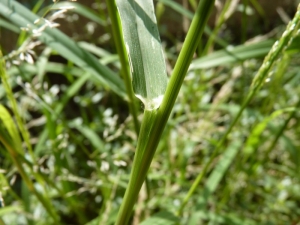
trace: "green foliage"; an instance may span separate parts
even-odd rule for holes
[[[69,224],[104,225],[119,224],[186,224],[190,225],[205,224],[300,224],[300,142],[299,35],[300,8],[296,13],[296,2],[288,6],[282,1],[266,10],[262,1],[219,1],[216,8],[211,0],[187,1],[182,5],[175,1],[165,0],[154,1],[154,7],[132,8],[131,14],[124,13],[122,4],[152,4],[152,1],[109,1],[97,0],[90,4],[84,1],[47,1],[39,0],[31,10],[14,0],[0,0],[1,53],[0,78],[0,224],[18,225]],[[162,105],[150,109],[134,96],[133,91],[147,99],[149,93],[139,93],[135,80],[143,84],[142,90],[159,90],[150,94],[152,99],[163,94]],[[149,72],[134,74],[132,88],[130,66]],[[281,7],[280,16],[272,16],[271,10]],[[289,16],[291,22],[283,25]],[[156,39],[154,51],[151,42]],[[137,46],[139,51],[129,52]]]

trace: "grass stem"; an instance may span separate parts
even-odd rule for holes
[[[163,131],[171,112],[189,66],[199,42],[211,11],[214,5],[214,1],[208,0],[204,0],[200,2],[192,22],[176,64],[165,93],[162,104],[158,110],[150,111],[145,111],[137,146],[136,152],[129,182],[115,225],[126,225],[130,219],[133,207],[137,199],[138,194],[144,181]]]

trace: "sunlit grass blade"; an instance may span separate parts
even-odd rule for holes
[[[83,69],[91,73],[98,80],[104,85],[112,90],[117,94],[123,97],[123,98],[127,98],[124,84],[121,78],[117,76],[114,72],[107,67],[101,65],[95,57],[91,54],[87,52],[82,49],[72,40],[64,34],[55,28],[50,28],[45,21],[41,19],[19,3],[15,1],[4,0],[0,2],[0,14],[11,21],[16,25],[20,27],[27,27],[29,31],[37,35],[37,38],[50,47],[58,52],[64,57],[73,62]],[[38,20],[37,24],[33,23]]]
[[[143,102],[146,110],[150,110],[157,109],[160,105],[167,86],[167,78],[165,62],[160,41],[154,10],[153,2],[148,0],[128,0],[130,1],[117,0],[116,3],[120,14],[122,27],[126,49],[130,66],[130,70],[132,78],[132,82],[135,95]]]
[[[36,62],[37,76],[40,82],[42,82],[45,74],[46,72],[46,66],[49,60],[50,55],[51,57],[52,49],[48,47],[46,48],[45,48]]]

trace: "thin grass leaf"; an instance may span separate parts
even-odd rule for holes
[[[1,17],[0,19],[0,27],[2,27],[9,30],[14,32],[16,33],[20,33],[20,28],[11,23],[7,21],[2,19]]]
[[[97,46],[94,44],[86,42],[80,41],[82,42],[78,42],[78,44],[81,48],[86,50],[94,54],[100,58],[102,59],[106,57],[113,56],[117,56],[114,54],[112,54],[106,50]]]
[[[234,47],[229,47],[226,49],[214,52],[206,56],[193,60],[193,61],[189,69],[190,70],[203,69],[207,69],[218,66],[225,65],[232,63],[242,62],[248,59],[263,57],[269,52],[274,42],[275,41],[269,40],[261,42],[247,45],[242,45]]]
[[[0,14],[11,21],[16,25],[20,27],[27,27],[32,33],[40,35],[36,38],[38,38],[44,43],[61,54],[64,57],[73,62],[83,69],[89,72],[99,81],[104,85],[112,90],[117,94],[124,98],[126,98],[125,86],[121,78],[117,76],[114,72],[107,67],[101,65],[95,57],[91,54],[85,51],[78,46],[74,41],[58,30],[54,28],[47,27],[47,24],[41,19],[19,3],[15,1],[4,0],[0,2]],[[40,20],[40,24],[34,24],[34,22]]]
[[[38,59],[36,63],[37,71],[37,75],[39,79],[40,83],[41,82],[43,77],[46,72],[46,66],[48,62],[50,56],[52,52],[51,48],[47,47],[48,48],[45,48]]]
[[[133,87],[135,94],[144,104],[146,110],[150,110],[157,109],[160,105],[167,86],[167,78],[165,62],[161,46],[154,10],[153,1],[151,0],[128,0],[130,1],[117,0],[116,2],[120,14],[125,45],[129,61]]]

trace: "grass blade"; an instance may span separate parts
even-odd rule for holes
[[[126,98],[125,86],[121,78],[117,76],[114,72],[107,67],[101,65],[95,57],[91,54],[81,49],[74,41],[58,30],[54,28],[49,28],[43,20],[40,20],[41,25],[37,26],[34,21],[41,19],[19,3],[15,1],[4,0],[0,2],[0,14],[11,21],[16,25],[20,27],[29,27],[31,32],[37,31],[41,30],[37,38],[50,47],[58,52],[64,57],[73,62],[83,69],[89,72],[99,81],[104,85],[112,90],[116,93],[124,98]],[[41,27],[45,28],[42,31]]]
[[[246,45],[242,45],[235,47],[222,50],[212,53],[207,56],[202,57],[198,59],[193,60],[193,61],[189,69],[190,70],[203,69],[207,69],[218,66],[222,65],[226,65],[230,63],[242,62],[248,59],[256,58],[265,56],[269,51],[273,45],[274,41],[270,40],[269,40],[258,43],[257,43]]]
[[[154,10],[153,2],[148,0],[147,1],[137,0],[128,0],[130,1],[117,0],[116,2],[120,14],[124,39],[129,61],[135,95],[144,103],[146,110],[150,110],[157,109],[160,105],[167,86],[167,81],[165,61],[162,51]]]

